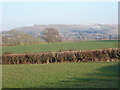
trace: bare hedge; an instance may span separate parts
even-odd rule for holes
[[[115,61],[120,61],[120,50],[119,48],[115,48],[113,49],[107,49],[99,50],[83,51],[71,51],[55,52],[41,53],[25,54],[6,54],[2,55],[2,64],[38,64],[51,63],[55,63],[70,62],[83,62],[98,61],[108,61],[106,62]]]

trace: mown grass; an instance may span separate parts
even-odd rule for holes
[[[2,70],[3,68],[3,72],[2,77],[3,77],[2,84],[3,88],[117,88],[118,86],[118,63],[116,62],[81,62],[79,63],[63,63],[45,64],[40,64],[16,65],[3,65]]]
[[[30,45],[22,46],[6,47],[2,47],[2,53],[30,53],[45,52],[57,51],[62,50],[68,50],[72,49],[77,50],[93,50],[98,49],[113,48],[117,48],[118,46],[118,41],[116,40],[103,40],[101,41],[91,41],[75,42],[68,42],[54,43],[46,44]]]

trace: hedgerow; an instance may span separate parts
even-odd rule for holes
[[[100,61],[108,61],[106,62],[113,61],[119,61],[120,59],[120,49],[118,48],[111,49],[113,48],[109,49],[96,50],[86,51],[69,51],[55,52],[41,53],[25,54],[6,54],[2,55],[2,64],[38,64],[51,63],[55,63],[70,62],[85,62]]]

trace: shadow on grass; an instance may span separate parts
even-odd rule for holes
[[[46,82],[47,85],[49,85],[45,87],[48,88],[118,88],[118,69],[119,67],[120,69],[120,65],[118,68],[118,65],[119,64],[116,64],[112,65],[100,68],[96,70],[92,73],[87,73],[84,75],[88,78],[80,78],[78,77],[68,78],[68,80],[64,80],[54,83],[48,83]]]
[[[78,87],[85,88],[118,88],[118,65],[116,64],[113,65],[104,67],[96,70],[98,72],[85,74],[89,77],[85,78],[81,78],[77,77],[73,78],[70,78],[69,81],[73,83],[69,86],[74,88]]]

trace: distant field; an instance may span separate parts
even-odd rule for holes
[[[117,88],[118,86],[118,63],[116,62],[90,62],[84,63],[86,62],[82,62],[78,63],[65,63],[47,64],[37,64],[19,65],[3,65],[2,68],[2,83],[3,88]]]
[[[75,42],[68,42],[54,43],[46,44],[32,45],[22,46],[6,47],[2,47],[2,53],[30,53],[45,52],[53,51],[66,50],[72,49],[79,50],[93,50],[97,49],[112,48],[117,48],[118,46],[118,41],[116,40],[104,40],[100,41],[91,41]]]

